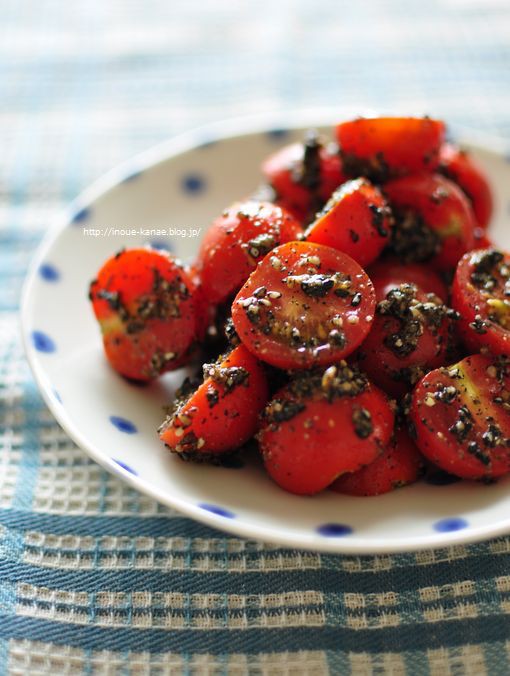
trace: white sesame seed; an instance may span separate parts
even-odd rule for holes
[[[429,407],[432,407],[436,405],[436,401],[432,394],[428,393],[425,398],[424,401],[425,405]]]

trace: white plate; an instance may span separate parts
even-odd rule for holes
[[[183,377],[179,371],[144,389],[129,384],[110,369],[103,358],[100,334],[87,299],[88,284],[104,260],[123,246],[131,247],[163,239],[184,259],[194,256],[199,239],[176,232],[169,239],[142,233],[136,236],[111,235],[110,228],[172,228],[189,234],[189,228],[204,228],[229,202],[249,194],[260,181],[259,162],[276,147],[302,137],[303,129],[320,122],[331,122],[336,116],[319,119],[314,113],[288,120],[285,132],[280,119],[222,123],[175,139],[131,161],[100,179],[73,204],[69,213],[48,233],[29,272],[22,299],[22,328],[27,355],[43,397],[63,429],[97,462],[141,491],[195,519],[234,534],[295,547],[334,552],[365,553],[411,550],[477,540],[510,532],[510,477],[490,486],[466,482],[440,486],[421,483],[375,498],[355,498],[327,492],[313,498],[292,496],[276,487],[253,458],[242,469],[202,466],[185,463],[169,453],[158,440],[156,430],[163,417],[162,409]],[[507,230],[510,195],[510,165],[503,147],[471,147],[488,174],[496,196],[497,207],[491,234],[500,245],[510,244]],[[96,237],[84,233],[91,228],[101,233]]]

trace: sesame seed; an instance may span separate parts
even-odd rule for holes
[[[436,405],[436,401],[432,394],[430,393],[428,393],[425,398],[424,401],[425,405],[429,407],[432,407]]]

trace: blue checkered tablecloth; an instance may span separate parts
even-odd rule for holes
[[[422,3],[399,0],[280,0],[173,0],[119,1],[4,0],[0,4],[0,674],[304,674],[479,675],[510,673],[510,539],[417,554],[367,557],[335,556],[288,550],[226,536],[174,514],[105,473],[66,437],[40,400],[20,347],[17,310],[21,283],[34,249],[58,210],[99,174],[132,154],[198,124],[247,113],[315,106],[352,106],[414,110],[437,114],[456,124],[510,138],[510,6],[507,0],[431,0]]]

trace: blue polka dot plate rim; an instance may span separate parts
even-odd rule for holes
[[[370,554],[435,548],[485,539],[510,532],[510,479],[504,479],[493,485],[443,481],[420,483],[377,498],[357,498],[326,492],[313,498],[293,496],[282,491],[265,475],[257,459],[248,457],[242,465],[215,467],[185,463],[169,453],[160,442],[156,433],[163,411],[185,374],[181,370],[145,387],[137,387],[116,375],[104,360],[99,332],[87,300],[88,285],[104,260],[121,248],[149,244],[171,251],[184,260],[192,259],[205,228],[229,203],[251,193],[260,182],[259,166],[262,159],[279,147],[303,137],[303,131],[313,126],[330,134],[333,122],[357,114],[354,110],[328,111],[317,110],[228,121],[191,131],[146,152],[106,174],[80,195],[48,232],[31,265],[22,293],[21,322],[26,354],[43,398],[64,430],[93,459],[110,472],[152,498],[204,524],[236,535],[289,547],[335,553]],[[509,245],[510,164],[508,144],[457,131],[463,145],[470,148],[491,177],[496,199],[496,212],[491,233],[500,246]]]

